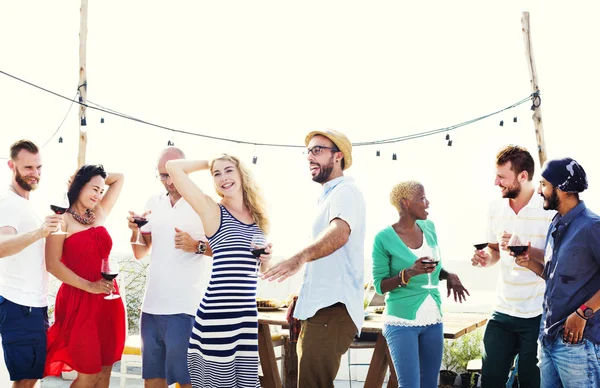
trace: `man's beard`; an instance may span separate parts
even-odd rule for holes
[[[38,178],[36,183],[30,184],[26,181],[23,178],[17,167],[15,165],[15,179],[17,183],[23,190],[27,191],[31,191],[36,190],[39,184],[39,180]]]
[[[312,164],[316,164],[318,165],[320,169],[318,174],[313,177],[312,178],[313,181],[321,184],[327,182],[333,170],[333,154],[332,156],[329,163],[328,164],[324,166],[316,163],[312,163]]]
[[[517,181],[515,181],[515,184],[510,187],[505,186],[506,190],[507,189],[506,193],[504,193],[503,198],[506,198],[513,199],[517,198],[520,193],[522,188],[520,183]]]
[[[542,195],[544,197],[545,201],[544,205],[543,206],[544,210],[557,210],[560,204],[560,200],[557,194],[557,189],[553,187],[552,195],[548,198],[547,198]]]

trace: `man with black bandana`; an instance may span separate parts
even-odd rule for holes
[[[585,171],[576,161],[570,158],[551,160],[545,164],[538,192],[544,198],[544,208],[558,211],[549,228],[545,253],[545,266],[530,259],[528,252],[517,257],[517,264],[527,268],[546,280],[546,289],[544,297],[544,309],[543,324],[539,339],[541,348],[540,366],[542,388],[561,387],[597,387],[600,383],[600,314],[594,314],[600,307],[600,217],[588,209],[585,204],[579,197],[579,193],[587,189],[588,184]]]

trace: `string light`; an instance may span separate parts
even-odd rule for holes
[[[391,138],[378,140],[353,143],[353,146],[363,146],[381,144],[395,143],[433,135],[442,132],[448,132],[461,127],[471,124],[502,112],[516,107],[530,100],[533,101],[532,109],[540,106],[541,102],[541,98],[538,90],[525,98],[503,109],[456,124],[447,127]],[[208,135],[181,130],[157,124],[133,117],[101,106],[89,101],[85,105],[80,95],[78,104],[85,106],[85,109],[89,108],[136,122],[176,133],[180,133],[216,140],[241,144],[249,144],[273,147],[292,148],[304,148],[304,145],[292,144],[258,143],[235,139]],[[75,102],[78,102],[65,96],[42,87],[0,70],[0,73],[16,80],[64,99]],[[86,126],[85,117],[81,121],[82,126]],[[503,120],[501,124],[503,127]]]
[[[516,116],[514,117],[513,118],[513,122],[516,123],[517,123],[518,120]]]
[[[105,122],[104,117],[101,117],[100,122],[102,124]]]
[[[392,156],[392,160],[395,161],[397,160],[397,156],[396,153],[393,153]]]
[[[257,164],[257,160],[258,158],[257,156],[253,156],[252,161],[253,164]]]
[[[452,140],[448,140],[447,146],[451,147],[453,143],[453,141]]]
[[[58,142],[59,143],[63,143],[63,137],[59,137]]]
[[[446,133],[445,140],[450,140],[450,136],[451,135],[447,134]]]
[[[500,127],[504,126],[504,122],[502,119],[499,124],[499,126],[502,126]]]
[[[380,157],[380,151],[378,150],[376,150],[376,157]]]

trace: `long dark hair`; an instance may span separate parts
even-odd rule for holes
[[[69,187],[67,195],[71,206],[76,202],[78,198],[83,187],[94,177],[100,175],[104,180],[107,176],[107,175],[102,165],[84,165],[79,168],[75,174],[71,183]]]

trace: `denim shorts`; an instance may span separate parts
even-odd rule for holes
[[[187,365],[187,354],[189,342],[195,317],[187,314],[161,315],[142,313],[141,322],[142,356],[142,379],[149,379],[157,378],[166,379],[168,386],[175,383],[184,384],[190,384],[191,380]]]
[[[47,307],[28,307],[11,302],[0,295],[0,333],[6,366],[9,372],[11,381],[17,381],[27,379],[42,379],[46,357],[46,332],[48,328],[48,320]]]

